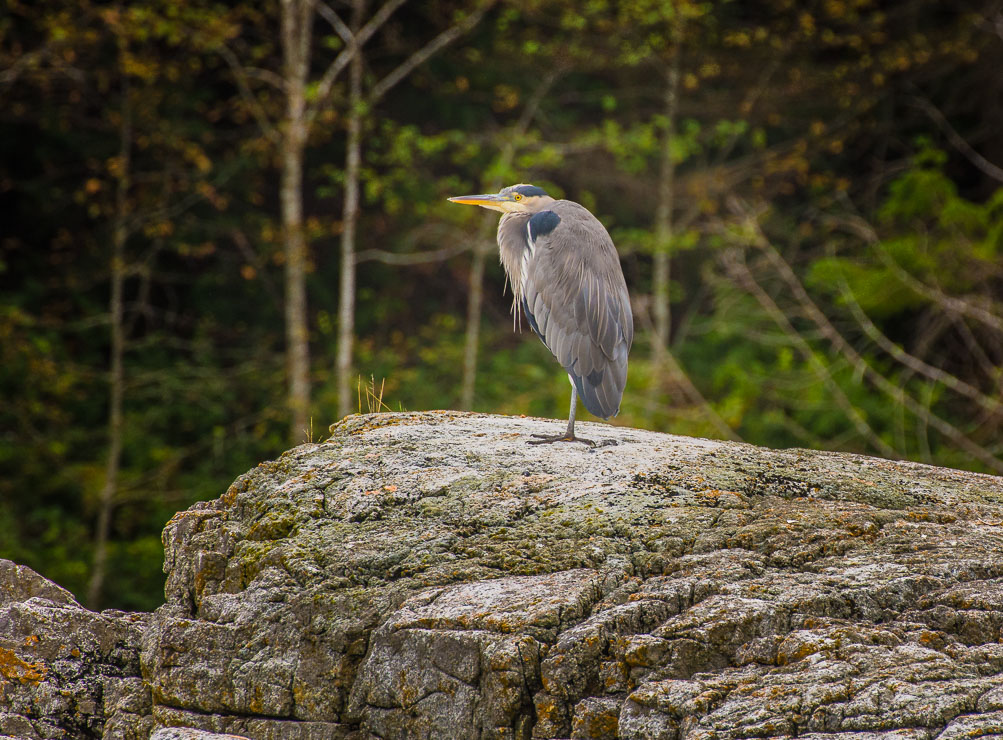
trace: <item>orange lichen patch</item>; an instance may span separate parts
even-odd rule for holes
[[[13,651],[0,647],[0,677],[11,681],[16,680],[23,684],[29,684],[36,686],[44,679],[48,671],[48,667],[41,662],[30,663],[20,659]]]
[[[352,436],[359,436],[378,429],[402,425],[418,425],[426,422],[425,414],[442,417],[444,421],[451,421],[457,417],[454,412],[444,411],[436,411],[423,414],[393,413],[376,413],[361,415],[352,415],[339,424],[332,425],[330,429],[331,433],[344,432],[344,428],[338,429],[347,419],[354,423],[361,422],[358,428],[349,429],[348,433]]]
[[[388,492],[394,492],[398,490],[398,487],[395,485],[384,485],[384,490]]]
[[[851,520],[846,522],[844,518],[844,526],[846,530],[850,535],[854,537],[871,535],[876,537],[879,531],[879,529],[875,523],[869,520],[864,522]]]
[[[619,718],[617,714],[608,711],[595,714],[591,714],[580,719],[580,727],[575,728],[579,733],[584,732],[584,736],[590,738],[606,738],[615,737],[617,733]]]
[[[707,689],[698,695],[692,698],[691,703],[693,710],[698,714],[704,714],[711,710],[721,699],[724,695],[721,691],[714,689]]]
[[[189,510],[177,512],[167,523],[168,527],[177,523],[185,519],[206,519],[225,514],[220,510],[213,509],[211,510]]]
[[[25,646],[29,646],[37,644],[41,639],[36,635],[30,635],[25,638],[24,643]]]
[[[562,713],[562,707],[552,696],[544,694],[545,695],[538,695],[535,701],[535,706],[538,719],[554,722],[560,721]]]
[[[224,494],[221,499],[226,506],[230,506],[235,502],[238,495],[249,490],[251,484],[248,476],[241,476],[230,486]]]
[[[944,647],[945,641],[940,633],[931,631],[923,631],[919,637],[918,641],[921,644],[932,649],[938,650]]]
[[[606,668],[602,677],[603,683],[608,692],[612,692],[616,691],[618,687],[625,685],[629,679],[629,673],[627,665],[624,663],[610,661],[605,664]]]
[[[953,523],[958,519],[953,515],[945,512],[937,511],[928,511],[922,510],[920,511],[911,511],[907,513],[905,518],[912,521],[931,522],[940,524]]]
[[[787,697],[798,697],[802,688],[798,685],[770,685],[772,686],[753,687],[747,692],[747,696],[775,700]]]
[[[783,650],[783,646],[778,653],[776,659],[777,665],[783,666],[795,663],[810,655],[820,652],[825,649],[824,645],[808,641],[801,643],[795,650]]]

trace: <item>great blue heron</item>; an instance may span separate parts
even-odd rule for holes
[[[566,433],[552,436],[532,435],[539,438],[530,445],[576,440],[594,446],[594,442],[574,436],[576,400],[580,396],[589,412],[604,419],[617,415],[626,381],[628,356],[633,336],[633,320],[627,289],[615,246],[605,228],[583,205],[567,200],[555,200],[539,187],[519,183],[502,189],[499,193],[452,197],[449,201],[480,206],[502,212],[497,234],[501,261],[514,294],[512,312],[517,318],[524,313],[532,328],[568,373],[572,385],[569,419]]]

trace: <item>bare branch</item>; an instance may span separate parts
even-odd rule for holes
[[[786,53],[772,60],[765,66],[760,74],[756,85],[749,89],[739,108],[745,117],[749,115],[758,101],[769,87],[774,74],[780,69],[783,58],[788,54]],[[735,128],[715,159],[715,166],[722,166],[733,151],[740,137],[739,129]]]
[[[263,134],[273,143],[278,143],[281,139],[279,132],[271,122],[261,104],[255,97],[249,85],[247,72],[231,49],[225,44],[221,44],[217,49],[232,71],[242,98],[257,122]]]
[[[37,67],[41,61],[48,57],[51,53],[48,47],[43,48],[27,53],[23,54],[19,57],[6,69],[0,71],[0,85],[8,85],[16,81],[24,71]]]
[[[818,357],[816,353],[800,333],[791,323],[784,312],[759,284],[745,263],[744,256],[739,249],[724,253],[721,259],[726,269],[739,284],[753,295],[777,325],[797,348],[806,361],[811,365],[816,374],[829,390],[836,403],[842,408],[858,433],[885,457],[894,458],[902,457],[894,449],[878,436],[833,377],[829,369]]]
[[[464,245],[456,245],[435,250],[407,253],[400,253],[377,249],[369,249],[355,253],[355,264],[368,261],[378,261],[386,264],[406,266],[433,263],[447,260],[468,250],[470,246]]]
[[[326,103],[337,77],[345,68],[358,51],[368,40],[406,0],[388,0],[354,36],[352,42],[336,56],[326,70],[317,86],[316,95],[307,110],[306,116],[307,126],[311,125],[319,112]]]
[[[84,83],[85,75],[82,70],[63,62],[51,48],[46,47],[18,57],[9,67],[0,71],[0,86],[8,86],[14,83],[24,74],[41,71],[41,61],[50,60],[56,60],[53,64],[46,68],[46,72],[56,75],[60,75],[78,83]]]
[[[564,63],[558,62],[542,77],[539,84],[527,101],[514,129],[516,138],[522,138],[535,117],[543,100],[557,81],[567,70]]]
[[[844,275],[840,274],[839,281],[841,294],[858,324],[867,336],[897,361],[911,370],[971,399],[993,414],[1003,411],[1003,403],[984,394],[974,387],[953,375],[927,363],[921,359],[907,352],[889,339],[870,319],[857,300]]]
[[[474,242],[469,281],[461,389],[460,407],[468,410],[473,407],[477,369],[477,360],[483,293],[483,279],[489,235],[495,220],[488,212],[482,216],[482,226]],[[501,188],[500,173],[508,169],[515,154],[516,144],[520,142],[533,119],[544,97],[563,71],[563,65],[555,65],[543,76],[523,110],[511,136],[505,136],[499,159],[498,175],[494,178],[493,189]]]
[[[718,413],[700,391],[686,372],[678,362],[669,348],[662,344],[660,360],[666,364],[670,377],[677,382],[690,401],[700,409],[722,437],[735,441],[744,441],[738,434]],[[652,342],[661,344],[662,340],[654,330],[653,321],[646,306],[637,306],[642,310],[635,310],[634,315],[641,319],[646,331]]]
[[[280,92],[285,93],[287,89],[286,81],[281,76],[270,70],[256,67],[243,67],[244,71],[248,78],[252,78],[257,79],[269,85]]]
[[[928,100],[917,95],[914,99],[915,103],[944,133],[953,146],[966,157],[975,166],[988,176],[1003,183],[1003,169],[988,160],[975,150],[951,125],[943,114]]]
[[[355,36],[356,44],[360,47],[365,44],[368,40],[389,18],[406,0],[388,0],[358,32]]]
[[[401,241],[401,246],[408,251],[392,252],[375,248],[356,252],[356,262],[376,261],[397,265],[415,265],[443,261],[470,249],[468,237],[466,233],[444,222],[431,222],[421,224],[410,230]],[[420,246],[425,244],[438,246],[434,249],[422,250]]]
[[[415,69],[440,50],[476,26],[496,0],[487,0],[458,23],[442,32],[423,47],[414,53],[406,60],[375,85],[369,95],[369,102],[374,103],[393,87],[406,77]]]
[[[341,39],[347,44],[351,44],[353,39],[353,34],[349,28],[333,9],[323,0],[317,0],[317,11],[320,16],[330,24]]]
[[[928,285],[919,280],[900,265],[881,243],[874,228],[866,221],[859,217],[848,217],[835,221],[859,236],[877,250],[879,256],[899,281],[918,294],[935,303],[945,310],[977,320],[999,332],[1003,332],[1003,318],[981,306],[946,294],[934,287]]]
[[[975,25],[984,31],[996,35],[1003,41],[1003,11],[998,10],[999,6],[999,2],[995,2],[996,10],[995,15],[991,17],[980,17],[975,20]]]
[[[869,380],[873,385],[924,422],[938,431],[960,448],[995,471],[1003,472],[1003,461],[972,440],[960,430],[937,415],[871,367],[869,363],[854,349],[831,323],[810,297],[790,266],[766,237],[758,223],[748,217],[745,222],[752,230],[756,246],[760,248],[794,294],[806,314],[816,325],[822,334],[839,354],[846,358],[860,376]],[[737,202],[733,200],[732,207],[737,209]]]
[[[125,222],[124,227],[129,235],[139,232],[147,224],[158,220],[169,221],[205,199],[203,194],[196,191],[187,194],[171,204],[135,214]]]
[[[995,379],[996,388],[999,389],[1003,380],[1003,369],[991,359],[965,319],[957,314],[950,313],[946,315],[961,336],[972,357],[979,365],[986,377]],[[999,345],[996,352],[1000,351]]]
[[[248,263],[255,267],[256,271],[260,277],[263,285],[277,311],[281,313],[283,306],[282,299],[278,290],[267,271],[261,269],[261,257],[256,253],[250,241],[244,232],[237,228],[233,228],[230,233],[233,241]]]

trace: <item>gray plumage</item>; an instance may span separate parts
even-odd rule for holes
[[[528,239],[528,223],[532,214],[506,213],[499,223],[498,238],[501,260],[514,293],[513,312],[524,312],[530,324],[572,379],[578,394],[590,412],[599,417],[608,418],[618,413],[627,375],[627,359],[633,336],[633,322],[626,285],[613,242],[600,222],[580,204],[564,200],[554,200],[545,208],[561,218],[552,232],[538,236],[533,243]]]
[[[575,397],[579,395],[590,412],[605,419],[618,414],[627,376],[628,353],[633,339],[633,323],[628,292],[614,244],[605,228],[588,210],[576,202],[553,199],[535,185],[514,185],[496,194],[453,198],[458,202],[480,205],[504,212],[497,233],[501,262],[513,291],[513,312],[516,320],[523,316],[567,372],[573,384],[572,405],[567,436],[559,438],[574,440]]]

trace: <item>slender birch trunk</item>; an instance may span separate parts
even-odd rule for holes
[[[488,230],[484,231],[475,241],[469,283],[461,392],[460,409],[471,410],[473,406],[476,380],[480,325],[483,300],[483,284],[486,255],[490,247],[490,242],[487,236]]]
[[[461,410],[471,410],[474,402],[481,316],[483,301],[483,279],[487,254],[492,251],[493,243],[490,238],[497,225],[497,218],[492,212],[484,216],[484,226],[474,245],[469,284],[460,406]],[[564,66],[558,65],[542,78],[532,97],[528,101],[512,133],[508,137],[499,157],[500,171],[508,171],[516,153],[516,142],[525,135],[543,99],[564,71]],[[489,189],[494,192],[502,187],[502,181],[497,178],[491,184]]]
[[[128,236],[126,223],[130,182],[132,131],[132,115],[128,84],[123,82],[119,160],[120,168],[116,192],[116,212],[112,238],[111,285],[109,304],[111,349],[109,381],[108,448],[104,483],[100,492],[93,567],[87,593],[87,604],[92,610],[100,607],[107,570],[107,553],[112,515],[118,490],[118,482],[121,464],[123,420],[124,374],[123,360],[125,340],[124,315],[125,248]]]
[[[341,237],[341,267],[338,318],[337,379],[338,416],[343,417],[351,412],[351,381],[353,353],[356,285],[355,241],[359,212],[359,183],[361,164],[362,95],[362,80],[363,62],[361,52],[357,52],[350,63],[349,71],[350,81],[346,152],[345,191],[343,203],[343,229]],[[357,34],[364,14],[365,0],[354,0],[351,23],[352,34]]]
[[[680,53],[676,51],[668,68],[664,100],[664,112],[666,119],[666,129],[663,138],[661,156],[661,168],[658,186],[658,199],[655,217],[655,241],[653,275],[653,314],[655,327],[655,340],[652,344],[652,360],[658,373],[662,370],[670,338],[671,320],[671,308],[669,291],[671,258],[670,251],[673,234],[673,215],[675,204],[675,163],[672,152],[676,130],[680,68]]]
[[[290,412],[290,437],[295,442],[303,441],[307,432],[310,398],[308,317],[306,287],[307,247],[303,224],[303,167],[307,134],[306,107],[306,91],[313,12],[313,0],[282,0],[282,38],[286,92],[286,109],[280,149],[281,163],[281,179],[280,194],[285,256],[285,310],[288,387],[288,404]]]

